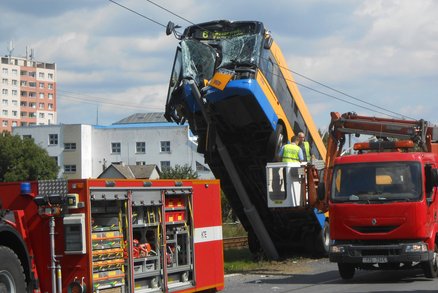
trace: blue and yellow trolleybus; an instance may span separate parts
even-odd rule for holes
[[[169,23],[167,33],[174,33],[180,41],[176,54],[170,81],[165,115],[168,120],[180,123],[188,122],[193,133],[198,136],[198,151],[204,153],[206,161],[216,177],[220,179],[222,188],[235,212],[249,233],[250,248],[254,253],[261,248],[270,256],[275,257],[294,243],[308,239],[307,243],[316,243],[315,238],[323,238],[325,217],[310,208],[282,209],[273,209],[268,207],[266,201],[266,164],[277,160],[278,151],[291,137],[299,132],[303,132],[310,145],[311,152],[316,159],[325,158],[326,152],[325,147],[303,99],[286,64],[284,56],[263,23],[256,21],[234,21],[220,20],[188,26],[181,35],[177,33],[173,24]],[[325,238],[319,247],[313,247],[313,251],[322,251],[327,248],[327,242]]]

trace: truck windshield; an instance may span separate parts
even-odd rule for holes
[[[419,200],[422,188],[421,181],[421,171],[420,164],[416,162],[387,162],[383,163],[368,163],[337,165],[334,169],[334,173],[332,186],[331,199],[334,202],[359,202],[363,203],[397,201],[412,201]]]

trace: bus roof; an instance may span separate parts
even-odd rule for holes
[[[185,29],[182,38],[209,39],[222,39],[241,35],[252,34],[257,34],[264,33],[264,26],[262,22],[256,21],[240,21],[218,20],[197,24],[190,26]]]

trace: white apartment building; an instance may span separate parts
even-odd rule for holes
[[[12,133],[24,137],[31,137],[38,145],[47,150],[49,155],[55,159],[60,167],[59,178],[73,179],[82,178],[97,178],[111,163],[122,163],[126,165],[137,165],[156,164],[161,170],[167,167],[187,164],[197,171],[200,178],[207,179],[215,178],[204,161],[203,155],[196,152],[197,146],[191,137],[188,125],[178,125],[174,123],[162,122],[149,122],[147,123],[120,123],[107,126],[101,126],[77,124],[65,125],[42,125],[15,127]]]

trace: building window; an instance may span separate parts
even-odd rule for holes
[[[2,126],[4,127],[8,127],[8,121],[7,120],[3,120],[2,122]]]
[[[3,105],[8,105],[8,100],[7,99],[3,99],[2,102]]]
[[[8,79],[4,79],[6,78],[2,79],[2,84],[7,85],[8,83]]]
[[[38,77],[40,78],[44,78],[45,77],[43,72],[39,72]]]
[[[8,90],[6,89],[2,89],[2,93],[3,95],[7,95],[8,94]]]
[[[64,146],[64,150],[76,150],[76,143],[65,143]]]
[[[8,69],[6,68],[2,68],[2,73],[4,74],[8,74]]]
[[[146,143],[144,142],[136,142],[136,153],[142,154],[146,153]]]
[[[48,73],[48,79],[53,80],[53,74],[52,73]]]
[[[138,161],[137,160],[136,165],[146,165],[146,162],[144,161]]]
[[[36,113],[34,112],[29,112],[29,113],[28,117],[31,118],[36,118]]]
[[[49,145],[58,145],[58,134],[49,134]]]
[[[16,69],[12,69],[12,74],[16,76],[18,75],[18,70]]]
[[[48,85],[48,89],[53,89],[53,84],[49,83]]]
[[[13,96],[17,96],[18,95],[18,91],[17,90],[13,90],[11,91]]]
[[[45,98],[44,93],[39,93],[39,97],[40,99],[44,99]]]
[[[170,141],[161,141],[161,152],[165,152],[170,153]]]
[[[7,116],[8,114],[8,110],[2,110],[2,115]]]
[[[20,86],[27,86],[27,81],[20,81]]]
[[[18,121],[13,121],[12,123],[12,127],[16,127],[18,125],[17,122]]]
[[[67,173],[75,173],[76,171],[76,165],[64,165],[64,172]]]
[[[16,100],[12,100],[12,105],[17,106],[18,106],[18,101]]]
[[[120,154],[121,152],[121,143],[117,142],[115,143],[111,143],[111,152],[114,154]]]
[[[162,161],[160,162],[161,170],[162,171],[164,171],[169,169],[170,167],[170,161]]]
[[[36,103],[32,102],[30,102],[29,104],[29,108],[30,107],[34,109],[36,108]]]
[[[44,103],[39,103],[39,109],[44,109]]]
[[[37,88],[36,87],[36,82],[29,82],[29,87]]]
[[[39,82],[41,83],[39,83],[39,88],[42,89],[44,89],[44,83]]]
[[[53,99],[53,94],[49,93],[48,95],[48,99]]]
[[[16,80],[12,80],[12,84],[13,86],[17,86],[18,85],[18,81]]]
[[[13,109],[12,114],[13,117],[17,117],[18,113],[15,109],[14,111]]]
[[[48,105],[48,109],[51,110],[53,109],[53,104],[49,103]]]
[[[39,118],[42,118],[43,119],[45,115],[43,114],[45,113],[39,113]]]
[[[28,72],[28,74],[30,77],[34,77],[35,79],[36,75],[36,72]]]
[[[29,97],[32,98],[36,98],[36,93],[34,92],[29,92]]]

